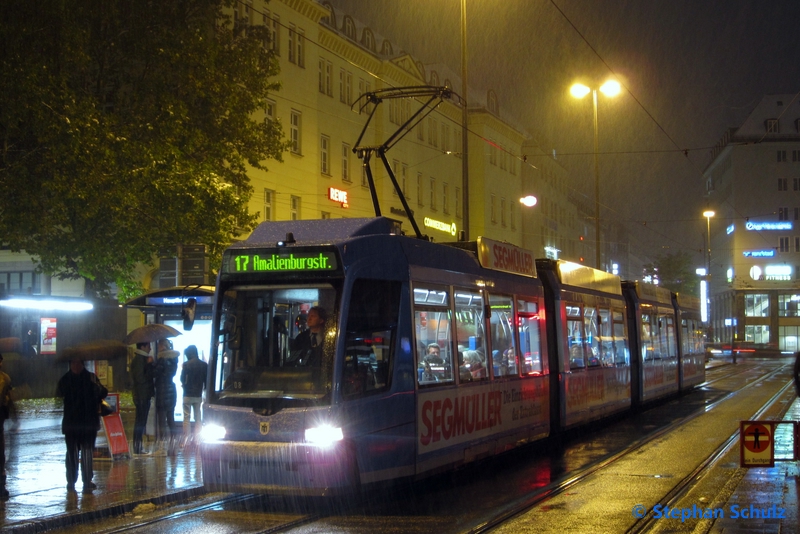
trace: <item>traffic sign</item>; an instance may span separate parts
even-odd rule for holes
[[[774,466],[774,426],[773,422],[741,421],[740,426],[740,463],[741,467],[770,467]]]

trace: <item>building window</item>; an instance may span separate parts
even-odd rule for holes
[[[41,275],[31,271],[25,271],[21,272],[0,272],[0,293],[5,293],[13,295],[38,295],[42,293],[41,288]]]
[[[416,127],[417,131],[417,139],[421,141],[425,141],[425,130],[424,126],[425,122],[423,121],[419,121]]]
[[[745,325],[745,341],[757,344],[766,344],[770,342],[769,333],[769,325]]]
[[[345,182],[351,182],[350,171],[350,165],[349,160],[351,153],[351,147],[346,143],[342,143],[342,160],[341,164],[342,168],[342,180]]]
[[[442,199],[442,210],[444,214],[450,214],[449,207],[449,186],[447,183],[443,183],[442,192],[443,192]]]
[[[489,162],[493,165],[497,166],[497,146],[494,141],[490,139],[489,142]]]
[[[788,179],[786,178],[778,178],[778,191],[788,191]]]
[[[322,135],[320,142],[320,170],[323,175],[330,175],[330,139],[327,135]]]
[[[301,149],[301,112],[292,109],[290,119],[290,148],[293,153],[298,154],[302,154]]]
[[[304,53],[305,49],[304,38],[304,34],[303,30],[297,29],[295,25],[291,24],[289,25],[288,50],[288,59],[290,63],[294,63],[299,67],[304,67]]]
[[[339,82],[340,96],[340,102],[344,103],[348,105],[352,104],[352,73],[347,71],[344,69],[340,69],[340,78]]]
[[[789,219],[789,208],[787,207],[780,207],[778,211],[778,220],[781,221],[788,221]]]
[[[457,218],[462,218],[461,208],[462,202],[462,198],[461,188],[457,187],[455,189],[455,214]]]
[[[367,166],[362,164],[361,167],[361,186],[364,187],[369,187],[369,181],[367,173]]]
[[[770,317],[769,306],[769,294],[744,294],[745,314],[746,317]]]
[[[789,237],[780,237],[779,240],[779,252],[784,253],[789,252]]]
[[[271,100],[266,100],[265,109],[265,117],[271,121],[275,121],[277,116],[276,103]]]
[[[301,198],[297,196],[290,196],[290,220],[299,220],[301,216]]]
[[[501,225],[502,227],[506,227],[506,201],[504,197],[501,197],[500,202],[500,209]]]
[[[400,184],[403,195],[405,198],[409,198],[407,190],[407,180],[408,168],[407,164],[403,163],[401,167],[401,179]]]
[[[393,160],[392,165],[392,174],[394,175],[395,179],[396,181],[398,177],[398,170],[400,163],[398,160]],[[396,189],[393,184],[392,187],[392,191],[394,196],[398,196],[398,194]]]
[[[325,220],[331,218],[331,216],[330,212],[322,211],[321,212],[321,219]]]
[[[766,133],[779,133],[779,123],[778,119],[766,119],[765,124]]]
[[[514,203],[512,202],[509,207],[509,211],[510,223],[511,229],[514,230],[516,229],[515,216]]]
[[[443,122],[441,125],[441,147],[443,152],[447,152],[450,150],[449,135],[449,128],[446,123]]]
[[[263,192],[263,221],[270,221],[274,220],[274,211],[275,192],[274,190],[264,189]]]
[[[800,191],[800,178],[793,178],[793,190],[796,191]]]
[[[792,162],[796,162],[800,161],[800,150],[792,150]]]
[[[434,147],[438,147],[438,124],[436,120],[428,116],[428,143]]]
[[[786,162],[787,160],[786,150],[778,150],[777,153],[777,162]]]
[[[332,63],[324,59],[320,58],[319,63],[319,92],[327,95],[328,96],[332,96]]]
[[[420,207],[424,205],[424,187],[423,183],[424,183],[423,175],[420,171],[417,175],[417,203]]]
[[[800,252],[800,237],[795,237],[794,240],[794,251],[796,252]]]
[[[778,315],[781,317],[800,317],[800,294],[788,294],[778,295]]]
[[[436,211],[436,179],[432,177],[430,179],[430,196],[429,201],[431,211]]]
[[[280,55],[280,19],[278,15],[271,15],[269,11],[265,10],[262,16],[263,24],[268,28],[269,34],[269,41],[268,48],[273,51],[276,55]]]
[[[494,194],[490,194],[490,218],[491,222],[496,224],[497,221],[496,216],[496,198]]]

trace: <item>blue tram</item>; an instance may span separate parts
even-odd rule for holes
[[[426,476],[489,456],[630,407],[636,387],[633,370],[640,352],[632,350],[622,283],[614,276],[567,262],[535,260],[529,252],[505,243],[480,238],[475,242],[440,244],[403,236],[398,222],[381,218],[262,223],[247,240],[233,245],[224,254],[217,285],[202,454],[204,485],[210,490],[324,495],[370,483]]]

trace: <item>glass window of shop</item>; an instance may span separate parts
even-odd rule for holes
[[[745,312],[745,317],[769,317],[769,294],[744,294]]]
[[[778,313],[779,317],[800,317],[800,294],[782,294],[778,296]]]
[[[800,326],[791,325],[789,326],[779,326],[779,337],[778,342],[780,351],[795,352],[799,350],[800,344],[798,341],[800,338]]]
[[[757,344],[764,344],[769,343],[770,340],[769,325],[745,325],[745,342],[749,342]]]

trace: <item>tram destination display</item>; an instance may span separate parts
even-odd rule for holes
[[[223,264],[224,272],[229,273],[292,273],[315,272],[332,272],[338,270],[338,262],[336,253],[330,250],[296,251],[273,250],[252,250],[232,251]]]

